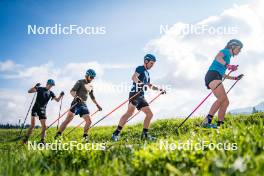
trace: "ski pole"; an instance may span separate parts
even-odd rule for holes
[[[64,137],[68,136],[68,135],[74,131],[76,129],[82,125],[85,121],[86,120],[83,121],[75,127],[68,132]],[[91,115],[90,117],[94,116],[98,111],[99,113],[99,109],[92,114]]]
[[[242,79],[243,78],[236,80],[234,84],[231,86],[227,92],[227,95],[231,90],[235,85],[236,85],[238,81]]]
[[[240,79],[239,79],[234,82],[236,83],[233,83],[233,84],[229,89],[227,92],[227,95],[231,90],[237,83]],[[206,120],[204,119],[202,123]],[[242,79],[242,78],[241,77],[241,79]]]
[[[223,80],[208,94],[198,105],[198,106],[195,107],[195,108],[184,120],[178,127],[179,128],[187,121],[198,108],[210,97],[214,90],[215,90],[223,83],[226,78],[226,77],[230,75],[232,71],[230,71],[227,76],[225,76]]]
[[[54,124],[67,113],[74,107],[79,103],[76,103],[73,105],[66,111],[54,121],[46,128],[46,131]],[[33,139],[35,139],[41,135],[41,133],[40,133]]]
[[[150,104],[154,101],[160,96],[161,96],[163,92],[160,92],[157,96],[152,99],[149,103]],[[140,110],[131,117],[126,121],[129,122],[131,120],[141,112],[141,110]]]
[[[34,93],[34,95],[32,99],[31,103],[27,112],[23,123],[18,137],[19,139],[21,137],[22,133],[23,130],[27,119],[29,113],[33,103],[37,93]]]
[[[134,95],[119,105],[107,114],[96,122],[91,126],[90,127],[89,129],[93,127],[104,119],[111,114],[121,107],[125,104],[130,100],[138,95],[141,91],[138,92]]]
[[[62,95],[61,100],[59,110],[59,118],[60,116],[62,105],[63,96]],[[59,120],[58,118],[57,131],[59,127]]]

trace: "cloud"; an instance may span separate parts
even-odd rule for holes
[[[66,111],[70,106],[72,99],[71,95],[69,93],[76,81],[84,78],[85,72],[87,68],[91,68],[95,69],[97,73],[97,77],[93,83],[97,100],[104,109],[104,112],[97,113],[98,117],[95,117],[94,121],[111,111],[114,107],[125,101],[130,87],[129,83],[125,83],[118,85],[109,80],[105,80],[103,77],[106,71],[107,70],[112,69],[117,70],[130,68],[130,65],[120,64],[103,64],[93,61],[94,62],[78,63],[71,63],[61,66],[56,66],[51,62],[42,65],[29,67],[21,66],[12,72],[8,72],[5,70],[1,78],[8,80],[17,80],[23,88],[19,92],[17,87],[13,88],[9,90],[5,89],[0,90],[0,115],[1,123],[18,123],[18,119],[23,119],[28,109],[33,96],[33,94],[28,94],[27,90],[38,82],[40,82],[42,86],[45,86],[47,79],[52,78],[56,81],[56,85],[52,90],[58,96],[61,90],[65,91],[66,93],[63,99],[63,103],[62,112]],[[52,101],[47,106],[48,125],[58,117],[59,103]],[[107,125],[117,123],[122,112],[121,109],[110,117],[116,117],[116,121],[113,123],[112,119],[109,121],[104,121],[101,125]],[[96,110],[96,106],[88,98],[88,106],[91,113]],[[76,125],[83,120],[80,118],[75,118],[72,125]],[[127,89],[118,89],[118,86],[127,86]],[[7,61],[16,65],[13,61]],[[30,120],[30,114],[28,118]]]
[[[25,96],[20,92],[19,92],[16,90],[12,90],[0,89],[0,118],[2,123],[18,123],[18,119],[22,119],[24,118],[25,110],[26,109],[25,105],[29,104],[26,100]]]
[[[230,98],[231,102],[230,109],[244,106],[248,106],[263,101],[263,91],[264,83],[260,75],[264,75],[263,67],[264,63],[263,57],[264,53],[263,43],[264,39],[263,33],[264,29],[264,1],[258,0],[244,5],[235,5],[231,8],[224,11],[218,15],[206,18],[192,25],[181,22],[174,24],[165,34],[158,38],[151,40],[145,47],[145,51],[153,51],[160,56],[166,69],[160,69],[164,71],[164,76],[157,81],[164,84],[169,83],[173,85],[174,91],[168,96],[164,102],[167,106],[159,106],[159,113],[164,111],[176,114],[183,114],[187,115],[201,100],[208,92],[204,85],[204,77],[208,68],[218,51],[222,49],[226,45],[227,41],[233,38],[237,38],[244,42],[244,47],[239,55],[230,62],[240,65],[239,70],[236,74],[243,73],[246,75],[230,93]],[[224,35],[218,34],[211,35],[209,31],[200,32],[199,35],[189,29],[191,25],[192,27],[203,26],[215,29],[219,28],[232,29]],[[210,98],[210,100],[203,105],[196,114],[206,114],[210,106],[214,99]],[[224,81],[227,88],[234,82],[231,81]],[[189,112],[184,110],[189,108]],[[186,29],[190,30],[186,32]],[[169,103],[169,109],[167,105]]]
[[[16,64],[11,60],[5,60],[7,61],[0,62],[0,72],[14,71],[16,69],[22,66],[18,64]]]
[[[263,49],[264,37],[262,34],[264,30],[264,1],[258,0],[239,6],[235,5],[231,8],[224,11],[220,14],[206,18],[196,22],[193,26],[203,26],[217,28],[231,29],[231,32],[225,35],[221,34],[211,34],[207,31],[199,35],[182,33],[188,24],[181,22],[174,24],[164,35],[150,41],[145,45],[145,50],[155,53],[159,56],[159,60],[153,69],[158,73],[152,74],[157,76],[152,78],[153,83],[165,85],[170,84],[174,88],[167,95],[163,95],[150,106],[154,112],[154,119],[161,118],[166,118],[178,116],[184,117],[190,113],[210,91],[205,88],[204,81],[204,76],[208,68],[218,51],[222,49],[230,38],[238,38],[242,40],[245,46],[239,56],[232,59],[232,63],[240,65],[238,72],[233,75],[244,73],[245,77],[236,85],[229,95],[230,103],[230,109],[254,105],[262,101],[264,96],[263,89],[264,62],[263,58],[264,54],[264,47]],[[63,89],[66,93],[63,106],[63,111],[68,109],[72,98],[69,94],[70,89],[77,80],[82,78],[87,68],[93,68],[97,71],[98,76],[94,82],[95,92],[98,101],[102,104],[104,111],[97,114],[92,120],[94,122],[109,112],[115,107],[127,99],[128,91],[118,92],[107,88],[117,86],[112,77],[108,75],[109,68],[117,71],[126,70],[126,74],[131,74],[133,69],[130,65],[97,63],[99,62],[70,63],[63,65],[56,66],[51,62],[39,66],[27,67],[19,65],[10,60],[0,63],[1,78],[8,80],[17,80],[23,86],[28,88],[40,81],[43,86],[48,78],[52,78],[56,80],[56,86],[53,90],[57,95]],[[25,89],[18,92],[17,88],[10,90],[0,89],[0,114],[1,122],[17,122],[18,117],[23,117],[30,103],[32,96],[27,94]],[[126,110],[126,106],[124,106],[104,120],[100,125],[116,125],[120,117]],[[56,118],[58,114],[59,104],[53,101],[49,103],[47,111],[49,123]],[[216,98],[210,97],[201,107],[196,113],[196,115],[205,115]],[[157,95],[157,92],[149,91],[146,96],[148,102]],[[143,115],[141,114],[131,121],[136,122],[143,121]],[[88,106],[92,113],[96,108],[89,99]],[[228,80],[224,84],[227,90],[233,82]],[[75,118],[72,124],[76,124],[83,119]]]

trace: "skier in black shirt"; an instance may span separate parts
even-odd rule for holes
[[[40,83],[38,83],[32,88],[28,90],[28,93],[37,93],[37,97],[35,101],[35,103],[32,109],[31,118],[31,124],[26,136],[23,140],[23,143],[27,143],[28,140],[35,126],[35,117],[37,117],[38,116],[40,121],[42,130],[41,133],[41,139],[40,143],[41,143],[45,144],[44,140],[45,136],[46,126],[46,118],[47,120],[46,113],[46,107],[50,99],[53,100],[53,99],[59,102],[62,97],[63,95],[64,97],[64,93],[63,91],[61,92],[59,97],[56,97],[54,93],[50,90],[54,85],[55,87],[55,81],[51,79],[50,78],[47,82],[46,87],[40,87]]]

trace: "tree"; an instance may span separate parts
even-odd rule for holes
[[[258,113],[258,112],[255,107],[253,107],[252,112],[252,114],[257,113]]]

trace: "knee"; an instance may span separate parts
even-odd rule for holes
[[[31,130],[33,130],[35,126],[35,123],[32,123],[29,128]]]
[[[43,131],[46,130],[46,125],[44,125],[46,124],[42,125],[42,129]]]
[[[130,117],[133,115],[133,111],[127,111],[126,114],[129,118]]]
[[[152,111],[150,111],[146,113],[146,117],[149,119],[152,119],[153,115]]]
[[[63,122],[67,125],[71,122],[72,118],[70,117],[69,117]]]
[[[223,96],[218,99],[218,100],[221,104],[224,103],[229,103],[228,97],[227,96]]]
[[[90,118],[86,118],[85,120],[86,124],[91,124],[92,122]]]
[[[227,106],[229,106],[229,99],[226,97],[224,104]]]

